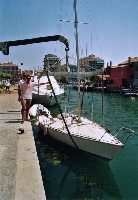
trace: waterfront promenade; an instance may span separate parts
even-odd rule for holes
[[[32,131],[31,123],[25,121],[25,124],[20,124],[21,118],[20,110],[21,106],[18,100],[17,90],[12,89],[12,93],[0,94],[0,200],[25,200],[23,199],[32,200],[36,200],[40,199],[42,200],[46,200],[46,198],[42,180],[39,163],[37,156],[34,139]],[[24,129],[24,133],[22,134],[18,131],[19,127]]]

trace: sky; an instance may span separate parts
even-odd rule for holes
[[[79,50],[79,57],[82,58],[92,54],[103,59],[106,67],[111,60],[113,66],[115,66],[131,57],[138,57],[138,1],[136,0],[77,0],[77,4],[78,22],[87,22],[88,24],[79,23],[78,26]],[[69,60],[69,64],[76,64],[76,47],[75,36],[76,30],[73,21],[75,20],[74,8],[73,7],[74,0],[0,0],[0,42],[11,41],[35,38],[47,36],[63,35],[70,41]],[[16,64],[23,70],[29,69],[31,70],[43,68],[43,62],[45,55],[50,54],[57,55],[62,60],[60,64],[65,64],[66,60],[65,59],[66,53],[64,44],[58,41],[35,44],[23,45],[9,48],[9,55],[4,55],[0,51],[0,63],[9,62]],[[71,22],[59,21],[61,20],[70,20]]]

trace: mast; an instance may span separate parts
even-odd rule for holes
[[[79,53],[78,38],[78,25],[77,10],[77,0],[74,0],[74,4],[75,14],[75,21],[76,35],[76,48],[77,62],[77,68],[78,72],[77,70],[78,85],[78,122],[81,122],[81,113],[80,98],[80,75],[79,70],[80,72],[79,59]]]
[[[102,69],[102,124],[101,124],[103,128],[104,126],[104,82],[103,77],[104,73],[104,69]]]

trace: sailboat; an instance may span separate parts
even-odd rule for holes
[[[47,107],[49,107],[55,105],[56,103],[51,87],[49,84],[45,84],[47,85],[36,86],[33,88],[32,95],[32,100],[33,104],[38,103],[42,104]],[[58,99],[59,102],[60,100],[64,94],[64,88],[59,85],[56,80],[54,76],[50,76],[50,80],[53,88],[54,90],[54,92]],[[38,82],[38,78],[39,78],[39,83],[44,82],[48,82],[48,79],[46,75],[42,75],[42,76],[39,77],[40,76],[34,76],[33,79],[34,82]]]
[[[116,154],[117,154],[123,149],[124,145],[125,144],[118,140],[116,136],[114,136],[107,130],[103,127],[93,121],[81,116],[80,94],[80,87],[79,66],[79,60],[78,39],[78,29],[77,8],[77,0],[74,0],[75,16],[76,38],[76,49],[77,55],[78,77],[78,105],[77,110],[78,114],[73,114],[73,110],[66,114],[66,110],[63,114],[59,106],[60,114],[55,118],[49,119],[45,116],[39,116],[39,122],[45,133],[54,139],[85,152],[99,156],[108,160],[110,160],[114,158]]]

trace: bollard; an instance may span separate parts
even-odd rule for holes
[[[24,129],[23,128],[19,128],[17,134],[23,134],[24,133]]]

